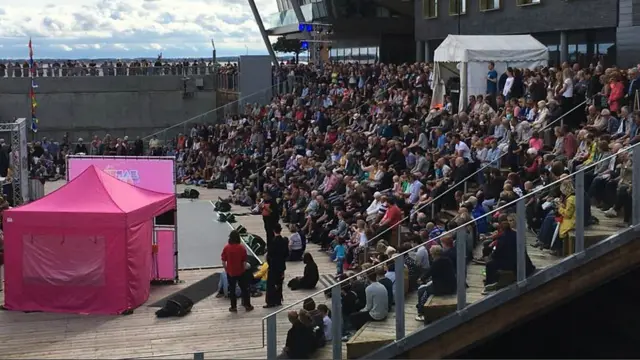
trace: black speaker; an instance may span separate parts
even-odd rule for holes
[[[155,313],[157,317],[161,318],[172,317],[182,317],[190,313],[194,304],[192,300],[186,296],[180,294],[176,294],[167,300],[164,306]]]

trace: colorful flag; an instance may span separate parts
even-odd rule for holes
[[[34,65],[32,41],[30,37],[28,45],[29,53],[29,75],[31,79],[31,86],[29,92],[31,104],[31,128],[34,133],[37,133],[37,128],[38,120],[36,116],[36,112],[37,104],[35,90],[38,86],[34,80],[35,74],[36,69]]]

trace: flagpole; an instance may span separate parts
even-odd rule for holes
[[[30,37],[28,45],[29,51],[29,87],[30,85],[29,91],[30,105],[31,119],[32,141],[34,141],[36,137],[38,120],[36,114],[37,103],[35,96],[35,90],[37,87],[35,80],[35,74],[36,70],[35,65],[33,58],[33,50],[32,41]]]

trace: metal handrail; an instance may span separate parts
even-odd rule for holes
[[[398,257],[407,255],[429,242],[454,233],[461,229],[473,224],[480,219],[488,217],[493,214],[516,205],[520,201],[525,200],[553,186],[557,185],[579,173],[587,171],[599,164],[610,160],[623,152],[627,152],[632,150],[640,144],[638,143],[622,149],[616,153],[608,156],[586,166],[572,173],[562,177],[544,186],[522,196],[500,207],[489,211],[479,218],[475,218],[453,229],[446,231],[435,237],[419,244],[401,253],[397,253],[392,257],[375,265],[374,267],[385,264],[395,260]],[[311,294],[307,298],[311,298],[315,296],[323,294],[328,290],[337,286],[341,286],[357,278],[363,274],[370,272],[372,267],[359,273],[355,274],[328,287]],[[301,300],[286,306],[262,318],[263,321],[304,302],[306,298]]]
[[[485,165],[475,171],[457,183],[456,183],[444,192],[437,196],[433,199],[427,203],[412,211],[413,212],[417,212],[425,208],[430,205],[432,206],[432,218],[434,215],[434,210],[435,202],[443,197],[448,194],[455,189],[461,184],[465,184],[465,191],[466,189],[466,182],[474,177],[479,173],[492,165],[492,161],[491,163]],[[544,126],[541,131],[546,129],[558,121],[561,121],[564,117],[580,107],[587,103],[588,100],[584,100],[584,101],[553,121]],[[367,244],[374,240],[378,239],[388,231],[389,231],[410,218],[412,216],[410,215],[401,220],[397,223],[378,234],[367,241]],[[501,160],[509,152],[503,152],[497,160]]]

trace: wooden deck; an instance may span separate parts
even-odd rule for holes
[[[263,345],[263,329],[261,318],[272,312],[261,308],[262,298],[252,298],[256,309],[249,314],[240,310],[236,315],[228,312],[228,300],[211,297],[196,304],[191,314],[184,318],[166,319],[157,319],[153,313],[158,309],[143,305],[130,316],[96,316],[0,311],[0,358],[11,359],[42,358],[123,359],[140,358],[191,359],[194,352],[203,352],[206,358],[266,358],[266,349]],[[179,272],[184,283],[153,288],[148,304],[152,303],[211,274],[217,270],[193,270]],[[474,302],[482,298],[483,265],[471,265],[468,272],[468,302]],[[377,323],[364,330],[379,338],[395,338],[395,316],[393,312],[385,322]],[[593,214],[600,219],[600,225],[591,229],[587,229],[586,234],[609,235],[621,229],[615,225],[620,219],[606,219],[597,209]],[[411,293],[407,298],[405,320],[407,335],[424,325],[415,321],[417,296]],[[326,278],[335,273],[335,265],[312,244],[307,248],[317,261],[321,275]],[[528,246],[527,251],[539,269],[555,263],[560,259]],[[249,232],[264,236],[264,230],[259,216],[240,216],[236,225],[242,224]],[[278,318],[278,343],[283,346],[289,326],[285,311]],[[286,305],[305,298],[313,291],[290,291],[285,287],[284,296]],[[226,196],[228,191],[200,189],[201,194],[200,201],[215,200],[220,196]],[[303,263],[288,263],[286,281],[303,273]],[[317,354],[315,358],[332,359],[331,346],[327,345]],[[330,300],[318,295],[314,300],[317,304],[324,303],[330,306]],[[47,184],[47,190],[58,187],[59,183]],[[530,232],[526,238],[530,244],[535,238]],[[343,342],[343,357],[348,356]],[[238,213],[247,211],[234,208]],[[4,294],[0,291],[0,302]]]

